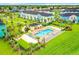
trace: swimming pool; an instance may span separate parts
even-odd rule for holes
[[[4,25],[0,25],[0,38],[4,36],[4,32],[2,30],[4,29],[5,32],[6,26]]]
[[[54,30],[48,29],[44,29],[46,30],[43,30],[35,34],[36,36],[41,37],[48,34]]]

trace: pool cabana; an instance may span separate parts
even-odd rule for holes
[[[30,24],[29,26],[31,30],[34,30],[42,28],[42,25],[41,24],[33,23],[34,24]]]

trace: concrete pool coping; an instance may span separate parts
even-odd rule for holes
[[[54,31],[54,29],[58,30],[62,30],[58,28],[53,26],[45,26],[47,27],[42,27],[42,28],[37,30],[37,29],[31,32],[33,35],[34,35],[39,32],[46,29],[53,29]]]
[[[46,42],[46,43],[56,37],[64,32],[65,31],[61,31],[61,29],[56,27],[50,26],[48,26],[44,29],[51,29],[56,32],[58,33],[51,32],[53,33],[48,33],[50,34],[43,36],[45,37],[41,37],[40,40],[41,43],[43,38],[44,38]],[[47,38],[47,36],[51,38],[45,39],[46,36]]]
[[[52,37],[46,41],[45,40],[46,43],[53,39],[61,34],[65,32],[66,31],[63,31],[61,32],[56,35]]]
[[[35,36],[35,34],[41,31],[48,29],[55,31],[58,30],[56,31],[60,31],[62,30],[58,28],[53,26],[47,26],[41,29],[42,30],[37,31],[32,35]],[[43,35],[42,37],[44,37]]]

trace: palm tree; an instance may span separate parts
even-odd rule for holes
[[[28,32],[30,29],[27,27],[25,27],[25,31]]]
[[[24,23],[25,21],[25,26],[27,22],[25,19]]]
[[[40,37],[36,37],[38,41],[38,43],[40,43],[39,38],[40,40]]]
[[[43,46],[45,49],[46,42],[44,37],[43,42]]]
[[[53,14],[55,19],[55,20],[59,20],[60,18],[60,10],[59,9],[55,9]]]
[[[30,43],[30,54],[32,54],[33,50],[32,43]]]
[[[22,50],[21,52],[20,45],[18,44],[19,43],[15,44],[15,50],[19,53],[17,54],[21,54]]]

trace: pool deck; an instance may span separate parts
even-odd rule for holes
[[[24,34],[19,38],[14,38],[16,41],[17,39],[17,41],[22,39],[23,40],[29,43],[38,43],[37,39],[34,38],[26,34]]]
[[[61,29],[56,27],[50,26],[45,26],[47,27],[43,27],[39,29],[32,32],[33,34],[31,35],[36,36],[34,35],[40,31],[47,29],[52,29],[53,31],[49,33],[48,34],[41,37],[40,36],[39,42],[42,43],[44,42],[44,38],[46,43],[56,37],[64,32],[65,31],[61,31]]]
[[[46,43],[58,36],[63,33],[65,32],[63,31],[61,32],[60,32],[55,35],[52,33],[50,33],[52,34],[48,36],[50,37],[45,38],[45,43]],[[43,41],[41,41],[39,42],[43,43]]]
[[[56,37],[64,32],[65,31],[60,31],[62,30],[56,27],[50,26],[48,26],[44,29],[49,29],[47,28],[53,29],[53,32],[50,33],[40,38],[40,42],[43,43],[44,42],[44,38],[46,43]]]

